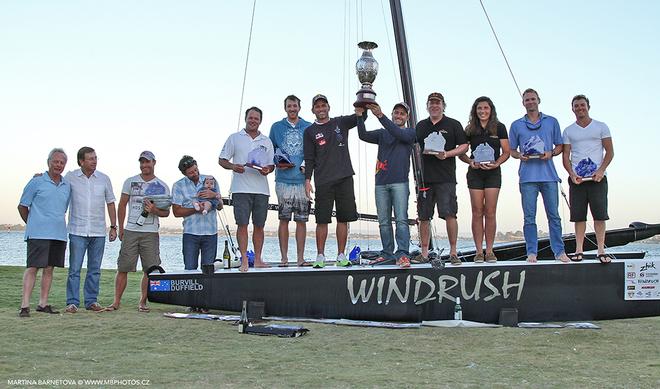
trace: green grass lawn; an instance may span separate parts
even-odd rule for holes
[[[183,310],[179,307],[153,304],[151,313],[137,313],[139,274],[131,274],[121,309],[115,312],[94,313],[82,310],[75,314],[50,315],[34,312],[37,298],[33,298],[32,318],[18,318],[23,267],[0,267],[0,387],[10,386],[10,379],[45,380],[76,380],[93,379],[148,380],[152,387],[473,387],[586,387],[601,388],[605,387],[658,388],[660,382],[660,317],[599,322],[603,330],[498,328],[494,329],[452,329],[430,328],[398,330],[348,327],[307,323],[308,335],[293,339],[238,334],[236,327],[226,322],[164,318],[161,313]],[[63,311],[65,299],[66,269],[56,269],[50,302]],[[111,303],[114,287],[114,271],[102,271],[100,302],[103,306]],[[33,297],[38,295],[38,282]]]

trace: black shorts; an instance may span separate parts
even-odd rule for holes
[[[608,202],[607,196],[608,190],[607,177],[604,177],[600,182],[590,181],[586,181],[578,185],[575,184],[569,179],[570,222],[582,222],[587,220],[587,207],[590,208],[593,220],[600,221],[604,221],[609,219],[607,208]]]
[[[431,220],[434,214],[434,209],[437,205],[438,216],[443,219],[447,217],[456,217],[458,210],[456,192],[456,183],[439,183],[428,185],[428,190],[419,192],[418,197],[418,220],[425,221]]]
[[[316,195],[315,218],[317,224],[327,224],[331,223],[333,204],[336,208],[336,218],[338,222],[350,222],[358,220],[356,201],[355,201],[353,177],[351,176],[331,183],[316,186]]]
[[[502,180],[501,175],[501,169],[498,167],[497,169],[489,170],[485,170],[475,169],[469,168],[466,176],[467,180],[467,185],[469,189],[483,190],[487,188],[501,188],[501,184]]]
[[[67,242],[66,241],[43,239],[27,239],[27,267],[43,268],[51,266],[56,267],[64,267],[66,246]]]

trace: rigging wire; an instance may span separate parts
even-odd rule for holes
[[[247,51],[246,56],[244,68],[244,72],[241,93],[237,123],[237,132],[241,127],[241,120],[243,107],[245,88],[248,68],[252,36],[256,6],[256,0],[254,0],[253,3],[251,19],[248,41]]]
[[[507,57],[499,40],[498,36],[494,28],[490,18],[483,3],[483,0],[479,0],[482,9],[484,13],[497,44],[504,59],[507,67],[515,85],[518,92],[518,94],[522,96],[521,90],[507,58]]]
[[[383,0],[381,0],[381,8],[383,19],[383,23],[385,27],[386,33],[385,33],[387,40],[388,50],[390,55],[391,69],[397,69],[397,66],[394,61],[394,57],[392,47],[390,35],[394,35],[393,30],[391,33],[388,28],[389,24],[387,21],[384,4],[383,5]],[[397,73],[393,72],[394,82],[396,88],[398,101],[403,101],[402,93],[401,88],[399,84],[396,79],[396,74]]]

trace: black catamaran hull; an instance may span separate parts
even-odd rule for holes
[[[462,297],[463,319],[482,322],[497,323],[501,308],[517,308],[519,321],[574,321],[614,319],[660,315],[660,301],[624,301],[624,261],[615,261],[609,265],[602,265],[594,261],[566,264],[546,260],[537,264],[514,263],[491,265],[479,265],[467,263],[462,266],[436,270],[427,265],[417,265],[405,270],[393,266],[313,269],[306,268],[255,270],[242,274],[235,270],[220,270],[208,276],[198,272],[151,274],[148,298],[151,302],[233,311],[239,311],[243,300],[264,302],[266,314],[272,316],[415,322],[426,320],[453,319],[454,297]]]
[[[660,224],[648,224],[640,222],[632,222],[628,228],[614,229],[606,231],[605,243],[605,247],[616,247],[625,245],[632,242],[649,238],[654,236],[660,234]],[[525,243],[520,241],[502,244],[497,244],[493,251],[499,260],[519,260],[524,259],[527,257]],[[551,249],[549,238],[542,238],[538,240],[538,258],[555,258]],[[588,233],[585,238],[583,247],[584,251],[597,250],[595,233]],[[575,252],[575,238],[574,234],[570,234],[563,237],[566,253],[571,253]],[[464,260],[471,261],[475,254],[474,250],[464,251],[458,254]],[[444,255],[443,258],[448,258],[448,255]]]

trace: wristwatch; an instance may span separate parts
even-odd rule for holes
[[[117,228],[117,226],[116,225],[112,225],[111,224],[110,229],[112,229],[116,230]]]

